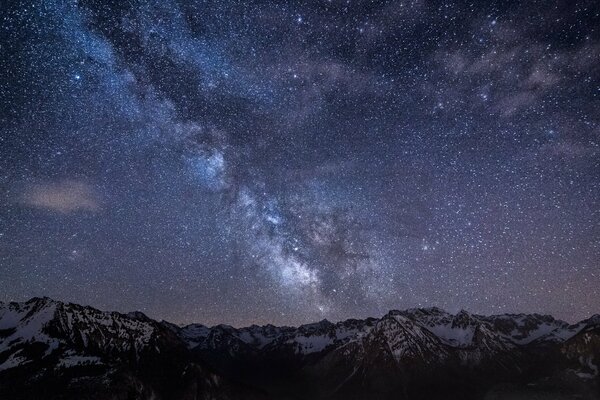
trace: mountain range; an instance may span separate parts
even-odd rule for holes
[[[180,326],[164,321],[154,321],[139,311],[127,314],[101,311],[94,308],[45,298],[33,298],[27,302],[0,303],[0,399],[153,399],[157,400],[228,399],[336,399],[600,399],[600,315],[572,324],[541,314],[508,314],[485,316],[462,311],[452,314],[437,308],[394,310],[379,318],[353,319],[333,323],[326,320],[297,327],[255,326],[239,328],[223,325],[209,327],[199,324]]]

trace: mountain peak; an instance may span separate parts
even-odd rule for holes
[[[134,311],[124,314],[131,318],[143,321],[146,321],[151,320],[147,315],[140,311]]]
[[[203,362],[211,360],[217,364],[208,366],[218,371],[237,371],[233,376],[274,361],[278,370],[283,362],[298,368],[316,369],[318,376],[324,370],[339,376],[330,368],[342,368],[341,376],[351,376],[363,366],[386,376],[402,372],[404,365],[412,365],[415,371],[431,366],[455,370],[468,366],[470,373],[480,367],[509,368],[516,364],[517,374],[529,361],[522,351],[556,349],[556,353],[571,357],[569,368],[587,376],[596,371],[587,364],[578,367],[579,360],[591,360],[588,353],[596,347],[585,344],[596,337],[600,314],[572,326],[541,314],[487,316],[472,314],[462,309],[453,316],[437,307],[390,311],[381,318],[353,319],[332,323],[326,319],[294,328],[269,325],[238,328],[223,324],[210,328],[200,324],[191,324],[183,327],[163,321],[158,323],[139,311],[126,314],[100,311],[94,308],[56,301],[46,297],[37,297],[22,303],[0,304],[0,371],[39,364],[47,372],[60,375],[63,368],[80,368],[84,371],[92,365],[104,373],[115,366],[170,357],[180,357],[183,364],[196,357]],[[360,370],[361,377],[369,376],[367,372]],[[211,378],[212,386],[221,378]]]
[[[61,303],[60,301],[52,299],[52,298],[46,296],[42,296],[40,297],[36,296],[31,298],[24,303],[27,304],[47,304],[52,303],[54,304]]]

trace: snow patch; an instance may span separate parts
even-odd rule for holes
[[[466,328],[453,327],[449,324],[445,325],[427,326],[425,328],[427,329],[435,335],[449,344],[456,346],[466,346],[472,343],[473,338],[475,330],[474,327],[470,326]]]
[[[93,365],[102,364],[100,357],[91,356],[73,355],[69,355],[63,358],[57,363],[58,367],[67,368],[83,365]]]
[[[8,358],[4,363],[0,364],[0,371],[6,370],[12,368],[32,362],[25,357],[18,354],[22,351],[19,350],[10,356]]]
[[[297,351],[303,354],[308,354],[322,351],[329,345],[333,344],[332,338],[325,336],[312,336],[308,337],[304,336],[297,336],[287,342],[290,343],[294,343],[298,344]]]

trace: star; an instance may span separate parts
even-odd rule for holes
[[[522,0],[510,4],[401,2],[297,2],[209,6],[193,0],[187,3],[134,0],[118,5],[83,0],[23,7],[11,1],[4,7],[0,27],[6,38],[2,62],[0,148],[0,249],[0,301],[45,296],[122,311],[143,307],[154,318],[183,322],[296,325],[325,318],[335,320],[385,314],[390,309],[436,306],[482,313],[539,312],[574,321],[598,312],[600,275],[595,272],[600,254],[598,225],[600,185],[598,130],[598,16],[600,5],[559,0],[553,8]]]

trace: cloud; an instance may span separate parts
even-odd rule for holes
[[[564,97],[565,89],[580,90],[580,81],[583,76],[593,76],[596,66],[595,61],[600,53],[600,46],[587,42],[575,44],[571,46],[558,46],[539,32],[532,31],[516,17],[497,22],[487,17],[474,23],[471,32],[471,40],[477,41],[482,46],[472,46],[467,49],[461,44],[450,45],[433,51],[430,57],[432,68],[432,78],[424,80],[422,84],[422,93],[438,102],[443,103],[447,112],[457,113],[460,107],[465,105],[473,110],[495,113],[503,117],[511,118],[521,113],[530,111],[556,103],[558,98]]]
[[[100,210],[101,206],[100,198],[93,186],[81,181],[75,180],[63,180],[58,182],[54,182],[34,184],[27,187],[21,197],[20,202],[25,205],[36,208],[44,209],[65,214],[83,211],[96,212]]]

